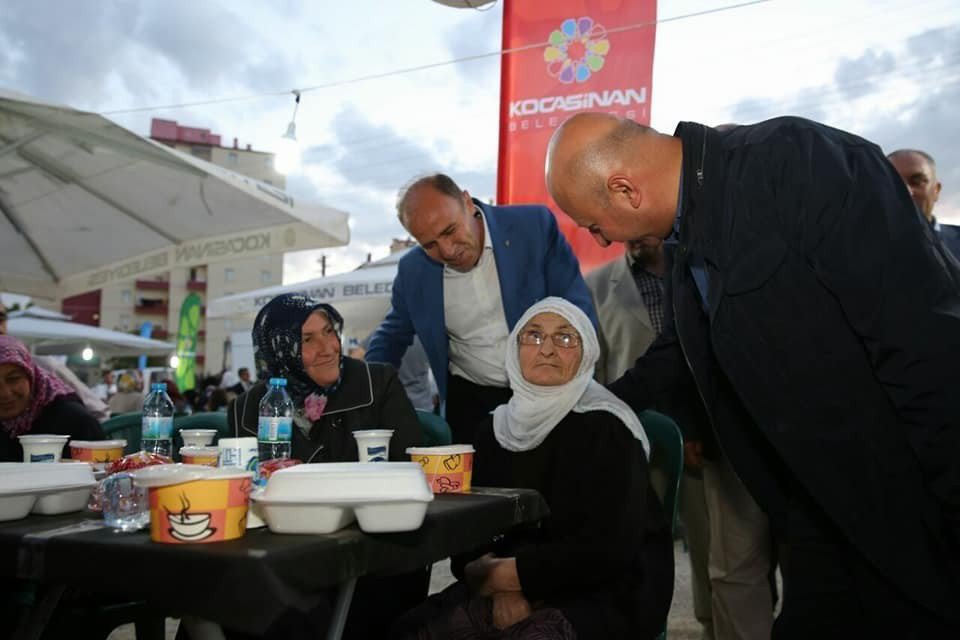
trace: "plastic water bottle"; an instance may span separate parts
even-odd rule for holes
[[[151,391],[144,401],[142,416],[142,447],[143,451],[171,457],[174,408],[174,404],[166,392],[166,384],[161,382],[151,384]]]
[[[258,433],[258,456],[261,463],[268,460],[291,457],[291,447],[294,406],[293,402],[286,391],[286,378],[270,378],[269,383],[269,389],[260,401],[259,410]]]

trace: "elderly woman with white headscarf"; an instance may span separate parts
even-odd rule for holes
[[[581,310],[564,299],[550,297],[534,305],[520,318],[508,341],[506,367],[513,397],[478,428],[473,483],[479,486],[521,487],[539,490],[550,507],[550,516],[533,529],[509,533],[462,569],[463,579],[409,618],[420,638],[653,638],[664,629],[673,589],[673,554],[669,527],[660,503],[650,486],[647,462],[649,444],[640,421],[628,406],[592,379],[600,348],[593,325]],[[454,572],[461,575],[462,560],[454,562]]]

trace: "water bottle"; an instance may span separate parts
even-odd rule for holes
[[[166,392],[166,384],[161,382],[151,384],[151,391],[144,401],[142,417],[142,450],[149,453],[153,453],[169,457],[171,457],[174,408],[174,404]]]
[[[293,402],[286,391],[286,378],[270,378],[269,383],[269,389],[260,401],[259,410],[258,433],[258,457],[261,462],[273,459],[286,458],[291,457],[291,446],[294,409]]]

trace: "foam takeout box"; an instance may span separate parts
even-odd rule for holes
[[[0,463],[0,521],[16,520],[25,517],[31,512],[47,515],[83,510],[96,483],[91,465],[83,462],[65,462],[38,464],[14,462]]]
[[[304,464],[280,470],[272,474],[263,493],[251,496],[261,506],[270,531],[277,533],[331,533],[356,521],[364,532],[394,532],[415,530],[421,526],[429,503],[433,496],[420,464],[406,462],[377,462],[373,463],[326,463]]]

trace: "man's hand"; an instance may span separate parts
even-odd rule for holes
[[[495,592],[492,597],[493,607],[492,612],[493,624],[498,630],[503,630],[529,617],[532,610],[530,604],[520,591]]]
[[[684,441],[684,462],[687,470],[701,470],[703,467],[703,445],[701,441],[695,440]]]

